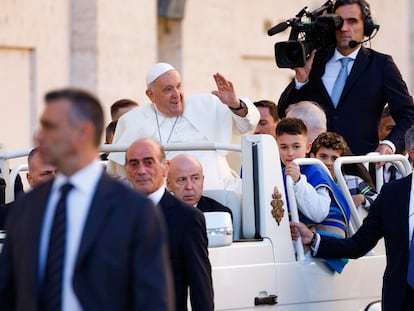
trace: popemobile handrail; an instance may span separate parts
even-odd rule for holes
[[[334,170],[337,180],[338,184],[342,191],[351,209],[351,221],[352,225],[350,229],[352,228],[351,235],[362,225],[362,221],[353,201],[341,169],[343,164],[356,163],[393,162],[397,167],[403,176],[407,176],[412,172],[412,168],[410,163],[406,157],[400,154],[388,155],[380,155],[370,154],[363,156],[345,156],[337,158],[334,164]],[[383,168],[376,168],[376,179],[382,181],[376,185],[382,186],[383,182]],[[379,194],[380,189],[376,189]]]
[[[299,217],[296,199],[295,194],[293,188],[293,180],[290,176],[286,176],[286,190],[288,198],[291,218],[294,222],[299,222]],[[298,158],[292,161],[298,165],[306,165],[315,164],[320,166],[330,175],[330,173],[326,166],[319,159],[313,158]],[[305,259],[304,250],[302,242],[301,237],[299,237],[296,243],[296,247],[297,259],[299,261],[304,261]]]
[[[9,162],[10,159],[25,157],[30,153],[31,149],[27,149],[13,152],[7,152],[5,146],[0,144],[0,167],[1,171],[0,175],[6,182],[6,189],[5,193],[6,195],[5,202],[7,203],[14,200],[14,187],[10,187],[10,185],[14,185],[15,180],[19,172],[27,169],[27,165],[18,165],[10,171]],[[165,151],[174,151],[213,150],[221,150],[241,152],[241,144],[208,143],[177,143],[171,144],[163,144]],[[99,152],[124,152],[130,145],[116,144],[102,144],[99,148]]]

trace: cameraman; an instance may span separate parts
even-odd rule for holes
[[[369,48],[361,47],[365,36],[370,40],[372,32],[380,26],[374,24],[371,16],[369,4],[363,0],[337,0],[334,5],[334,13],[342,17],[343,21],[342,27],[336,30],[336,48],[332,57],[325,63],[314,62],[316,50],[312,51],[303,68],[294,68],[296,76],[281,95],[278,105],[278,112],[281,117],[285,117],[287,106],[302,100],[309,100],[317,102],[326,112],[328,124],[328,130],[343,135],[353,152],[358,155],[367,153],[375,150],[381,154],[390,154],[403,151],[403,138],[406,131],[414,123],[414,110],[413,101],[398,69],[390,56],[375,51]],[[389,104],[391,115],[397,124],[384,140],[379,142],[377,128],[385,103]],[[347,57],[346,61],[340,60]]]

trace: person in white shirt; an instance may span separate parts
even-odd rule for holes
[[[258,123],[260,115],[256,107],[247,99],[239,99],[236,94],[232,83],[219,73],[213,74],[218,89],[210,94],[206,94],[184,97],[184,92],[179,72],[170,64],[162,63],[156,63],[149,70],[146,77],[147,87],[146,94],[153,104],[140,106],[122,116],[118,122],[114,137],[113,144],[129,145],[138,138],[148,137],[160,142],[162,145],[178,143],[231,143],[232,135],[236,133],[244,134],[254,129]],[[205,189],[225,189],[241,191],[241,184],[240,179],[231,169],[226,159],[226,152],[221,150],[214,151],[205,150],[201,151],[187,151],[200,161],[206,174]],[[108,158],[107,172],[111,175],[122,179],[126,177],[124,169],[125,157],[124,152],[112,152]],[[182,152],[169,151],[166,155],[168,160]]]
[[[278,113],[282,119],[286,114],[286,109],[291,105],[303,100],[309,100],[317,102],[326,113],[328,131],[337,133],[344,137],[352,151],[356,155],[364,155],[375,150],[381,154],[390,154],[402,152],[404,145],[403,137],[406,131],[414,122],[414,106],[412,98],[398,68],[390,55],[386,55],[361,45],[366,36],[369,41],[379,26],[374,23],[372,18],[369,4],[364,0],[336,0],[333,8],[334,13],[342,18],[343,24],[335,30],[336,48],[332,47],[332,54],[327,53],[327,59],[321,59],[319,51],[313,50],[303,67],[294,68],[295,72],[295,77],[281,95],[278,104]],[[387,102],[396,125],[383,141],[379,142],[377,129],[382,110]]]
[[[6,240],[0,255],[0,310],[32,311],[37,310],[59,310],[66,311],[99,310],[113,311],[122,310],[173,310],[173,288],[170,262],[168,256],[165,225],[161,214],[148,199],[105,174],[103,166],[96,160],[104,126],[103,111],[98,99],[86,91],[68,88],[49,92],[45,97],[46,107],[40,118],[40,128],[36,135],[38,151],[44,162],[54,165],[58,172],[54,179],[39,185],[30,192],[18,199],[9,216]]]
[[[328,258],[358,258],[367,254],[377,243],[380,239],[384,237],[387,261],[383,279],[382,304],[382,310],[387,311],[399,310],[406,311],[413,310],[414,304],[414,200],[413,173],[391,183],[384,184],[377,198],[372,204],[362,225],[352,237],[344,239],[337,239],[333,237],[323,236],[310,230],[302,223],[291,222],[291,229],[292,237],[295,241],[301,235],[302,243],[311,247],[314,256]],[[410,127],[405,136],[405,146],[411,159],[414,160],[414,127]]]

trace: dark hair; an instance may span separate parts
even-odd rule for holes
[[[295,135],[302,135],[307,136],[307,130],[306,126],[302,120],[301,119],[293,118],[285,118],[281,120],[280,120],[276,128],[276,137],[278,137],[284,134]]]
[[[105,130],[105,135],[106,143],[109,143],[109,137],[114,134],[116,129],[117,123],[119,121],[115,120],[117,121],[111,121],[107,126]]]
[[[340,135],[336,133],[332,132],[326,132],[321,134],[316,138],[312,144],[310,153],[312,153],[316,156],[317,152],[322,148],[333,149],[331,150],[339,151],[340,156],[349,156],[353,155],[351,151],[344,138]],[[364,180],[366,184],[372,188],[375,192],[375,187],[371,177],[368,171],[362,163],[343,164],[341,170],[345,175],[350,175],[357,176]]]
[[[277,106],[275,103],[275,102],[268,100],[262,100],[252,103],[257,107],[267,107],[269,110],[270,114],[273,118],[274,122],[276,122],[280,120],[277,110]]]
[[[69,122],[73,125],[75,125],[81,121],[91,121],[94,125],[95,129],[94,138],[95,147],[100,145],[104,125],[104,118],[102,106],[97,98],[86,90],[71,88],[65,88],[48,92],[45,96],[45,101],[47,105],[54,101],[61,99],[68,99],[71,103],[71,114],[69,117]]]
[[[388,105],[389,104],[385,105],[382,113],[381,118],[383,118],[391,116],[390,110]]]
[[[371,13],[370,6],[368,2],[364,0],[337,0],[334,5],[333,11],[336,12],[337,9],[342,6],[347,5],[357,4],[360,8],[361,14],[361,18],[363,22],[364,30],[364,34],[366,37],[370,37],[375,29],[378,29],[379,26],[375,24],[372,18]]]
[[[344,138],[340,135],[336,133],[332,132],[326,132],[322,133],[313,141],[310,152],[316,155],[320,148],[326,148],[331,149],[337,151],[339,151],[341,156],[347,153],[349,153],[349,148]]]
[[[136,102],[132,100],[128,99],[120,99],[113,103],[110,108],[111,116],[112,119],[114,119],[118,112],[121,108],[132,107],[132,106],[136,107],[140,105]]]
[[[338,8],[343,6],[346,5],[358,4],[361,10],[361,17],[364,21],[366,17],[370,16],[370,7],[369,3],[364,0],[336,0],[334,6],[333,11],[335,12]]]

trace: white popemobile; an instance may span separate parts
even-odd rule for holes
[[[243,179],[242,198],[232,192],[221,190],[206,190],[205,194],[212,197],[231,208],[233,213],[233,225],[227,213],[205,213],[209,240],[209,252],[212,268],[215,299],[215,310],[224,310],[327,311],[380,310],[382,278],[386,262],[383,240],[370,252],[361,258],[349,261],[341,274],[332,271],[323,261],[304,254],[300,242],[296,245],[292,242],[279,154],[275,139],[269,135],[244,135],[242,139],[241,151],[242,155]],[[411,172],[410,164],[402,155],[383,156],[343,157],[334,165],[340,178],[340,163],[351,162],[375,162],[386,160],[394,162],[405,176]],[[189,146],[165,145],[166,150],[216,149],[240,150],[240,146],[209,145]],[[361,225],[361,219],[353,204],[349,192],[343,191],[351,207],[351,235]],[[3,172],[8,172],[8,160],[12,155],[0,151],[0,167]],[[125,150],[127,146],[114,146],[104,145],[102,151],[118,151]],[[16,174],[22,167],[12,170],[11,176],[4,175],[5,180],[11,180],[11,185]],[[298,164],[319,162],[314,159],[297,159]],[[5,196],[10,200],[13,194],[9,186]],[[297,217],[297,213],[292,205],[291,217]],[[342,189],[346,189],[345,181],[339,178]]]

